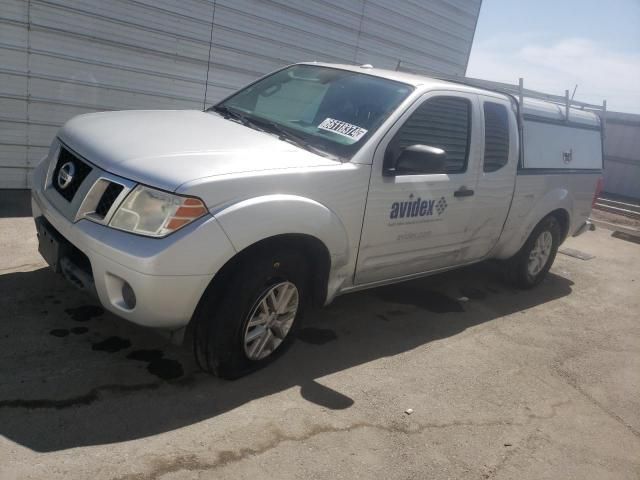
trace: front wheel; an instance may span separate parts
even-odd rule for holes
[[[530,288],[540,283],[544,278],[553,264],[561,239],[561,228],[555,216],[548,216],[541,221],[533,231],[519,252],[507,262],[507,278],[521,288]]]
[[[228,379],[234,379],[265,366],[283,353],[292,341],[303,312],[307,291],[307,274],[305,258],[297,252],[287,249],[261,249],[245,257],[237,263],[222,284],[213,285],[205,294],[194,316],[194,351],[197,362],[202,369]]]

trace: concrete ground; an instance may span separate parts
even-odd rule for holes
[[[118,320],[48,270],[38,254],[33,223],[19,211],[11,217],[5,210],[0,227],[0,478],[93,479],[366,479],[639,479],[640,471],[640,245],[613,236],[603,228],[568,241],[565,246],[596,256],[588,261],[559,254],[548,280],[532,291],[517,291],[502,283],[492,265],[483,265],[400,285],[341,297],[329,308],[310,315],[298,341],[289,352],[269,368],[231,383],[197,373],[188,351],[169,345],[161,336]]]

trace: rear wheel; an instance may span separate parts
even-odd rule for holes
[[[530,288],[540,283],[544,278],[553,264],[561,239],[561,228],[555,216],[548,216],[537,225],[519,252],[507,262],[507,279],[521,288]]]
[[[283,353],[293,340],[305,306],[307,290],[307,271],[305,258],[297,252],[284,249],[261,249],[246,256],[237,263],[224,281],[213,285],[205,293],[194,317],[194,349],[196,360],[202,369],[228,379],[234,379],[263,367]]]

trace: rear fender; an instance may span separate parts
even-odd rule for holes
[[[506,237],[500,241],[491,257],[501,259],[507,259],[516,254],[524,244],[533,230],[544,217],[557,210],[564,210],[571,225],[571,213],[573,209],[573,201],[569,191],[564,187],[550,190],[537,200],[534,194],[525,193],[520,201],[513,205],[504,231]]]

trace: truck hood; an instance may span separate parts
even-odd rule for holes
[[[128,179],[174,192],[183,183],[206,177],[263,170],[334,165],[338,162],[312,153],[281,140],[274,136],[225,119],[214,113],[186,110],[171,111],[127,111],[95,113],[77,116],[66,123],[59,133],[60,140],[89,161],[109,172]]]

